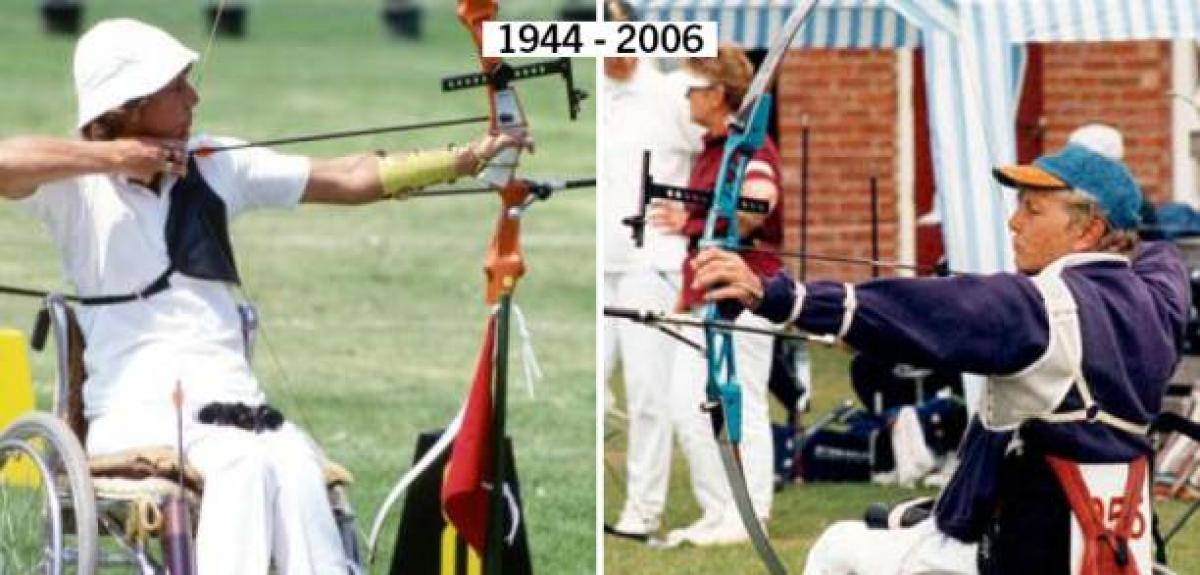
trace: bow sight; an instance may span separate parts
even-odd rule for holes
[[[442,91],[447,92],[487,86],[500,90],[506,89],[511,82],[558,74],[562,76],[564,80],[570,120],[576,120],[581,107],[581,102],[589,96],[587,92],[575,86],[572,64],[569,58],[564,57],[558,59],[515,66],[502,62],[496,65],[490,73],[478,72],[447,77],[442,79]]]
[[[630,227],[632,239],[638,248],[643,247],[647,207],[653,199],[662,199],[712,208],[713,202],[713,191],[666,185],[655,182],[650,173],[650,151],[643,151],[641,187],[638,213],[622,219],[622,224]],[[737,203],[738,211],[759,214],[767,214],[770,209],[769,203],[763,200],[738,196]]]

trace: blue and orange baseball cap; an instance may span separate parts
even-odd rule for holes
[[[1119,133],[1111,127],[1100,125],[1090,125],[1076,131],[1066,146],[1056,153],[1042,156],[1029,165],[1014,165],[998,167],[993,170],[994,177],[1003,185],[1016,188],[1051,191],[1074,189],[1094,199],[1104,211],[1106,219],[1113,228],[1123,230],[1135,230],[1140,222],[1139,211],[1143,201],[1143,196],[1131,173],[1121,160],[1122,150]]]

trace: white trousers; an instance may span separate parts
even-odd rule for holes
[[[671,416],[681,447],[690,467],[693,492],[706,518],[722,517],[729,521],[740,522],[721,462],[718,446],[713,436],[710,416],[699,408],[706,400],[705,390],[707,367],[705,356],[678,342],[670,389]],[[757,516],[764,520],[769,518],[773,494],[773,440],[770,426],[767,396],[772,354],[773,336],[739,333],[734,336],[737,373],[742,390],[743,412],[741,452],[750,497]],[[735,321],[740,325],[771,329],[776,327],[766,320],[745,311]],[[689,339],[704,344],[704,333],[700,328],[685,328],[680,330]]]
[[[183,429],[186,461],[204,476],[205,484],[199,515],[195,548],[199,575],[265,575],[272,563],[279,574],[305,575],[348,573],[348,567],[328,498],[322,472],[323,457],[315,444],[298,428],[288,423],[276,431],[256,434],[231,427],[200,424],[188,420]],[[175,445],[175,418],[171,413],[105,415],[89,423],[88,453],[99,455],[144,446]]]
[[[605,412],[609,411],[614,406],[610,405],[613,397],[609,383],[614,373],[619,358],[618,351],[618,326],[625,320],[604,316],[602,320],[602,335],[603,353],[602,360],[603,378],[605,390]],[[603,285],[603,305],[616,305],[618,284],[623,274],[613,273],[605,273]]]
[[[605,338],[615,337],[615,351],[620,357],[629,425],[627,442],[625,511],[634,512],[641,518],[658,518],[665,508],[671,459],[671,427],[667,389],[675,351],[675,342],[671,337],[652,327],[625,320],[619,320],[607,326]],[[679,289],[681,273],[640,269],[620,274],[606,274],[606,302],[619,306],[653,310],[668,310],[673,305]]]
[[[908,528],[898,529],[869,529],[863,521],[840,521],[825,530],[810,550],[803,575],[977,575],[976,545],[963,543],[938,531],[932,519],[928,519]]]

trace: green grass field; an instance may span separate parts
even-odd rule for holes
[[[838,520],[859,518],[870,503],[877,501],[896,501],[918,495],[935,495],[932,489],[912,490],[866,484],[816,484],[790,486],[776,493],[769,530],[771,542],[791,573],[802,573],[807,551],[826,527]],[[606,536],[604,555],[605,573],[615,575],[650,573],[666,575],[738,574],[766,573],[758,557],[749,545],[660,550]],[[828,411],[844,399],[853,397],[847,373],[848,355],[840,350],[815,346],[812,350],[814,389],[812,410],[806,419],[811,420]],[[606,431],[604,492],[606,521],[615,521],[624,499],[624,438],[618,425],[610,425]],[[681,456],[676,456],[672,466],[670,490],[664,522],[667,529],[685,526],[699,517],[699,510],[691,494],[687,467]],[[1180,575],[1200,573],[1200,518],[1193,518],[1169,545],[1171,567]],[[1187,509],[1175,501],[1155,505],[1165,531]]]
[[[329,453],[357,475],[352,494],[364,530],[392,482],[409,467],[417,433],[442,427],[455,412],[468,387],[487,312],[483,299],[482,258],[496,217],[498,199],[478,196],[347,208],[305,207],[293,213],[255,213],[237,221],[232,232],[248,294],[258,305],[265,321],[255,367],[272,401],[311,432]],[[251,3],[248,39],[218,40],[205,65],[196,131],[255,139],[487,113],[482,91],[442,95],[440,77],[478,70],[472,44],[453,14],[453,2],[429,2],[422,42],[396,41],[384,32],[377,0],[282,0]],[[579,189],[532,208],[523,222],[528,271],[516,299],[526,314],[545,376],[532,399],[524,391],[517,354],[512,354],[509,430],[514,439],[535,567],[538,573],[593,573],[595,562],[595,192]],[[70,62],[73,40],[42,35],[34,2],[2,2],[0,14],[0,134],[70,134],[75,115]],[[561,80],[545,79],[523,83],[521,91],[540,151],[524,160],[523,174],[566,177],[594,175],[594,106],[588,102],[580,122],[568,123]],[[40,225],[0,202],[0,283],[64,289],[56,254]],[[133,16],[158,24],[200,51],[207,37],[199,2],[110,0],[86,3],[88,22],[111,16]],[[316,143],[288,149],[300,154],[337,155],[377,149],[439,147],[479,135],[482,125],[419,133]],[[29,329],[39,302],[0,296],[0,325]],[[503,3],[505,18],[548,17],[557,4],[529,1]],[[35,378],[44,406],[52,376],[49,353],[33,357]],[[580,59],[577,73],[581,87],[595,92],[594,62]],[[374,572],[384,572],[390,558],[391,535]]]

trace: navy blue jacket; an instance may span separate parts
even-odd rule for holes
[[[899,278],[875,280],[854,286],[856,306],[844,341],[860,351],[896,361],[986,375],[1012,374],[1026,368],[1043,355],[1049,342],[1048,320],[1042,297],[1028,276],[1003,273],[942,278]],[[1191,301],[1186,268],[1175,246],[1164,243],[1143,243],[1131,263],[1099,262],[1065,268],[1061,274],[1077,303],[1083,346],[1083,371],[1097,403],[1108,412],[1130,422],[1148,424],[1159,411],[1164,391],[1179,359]],[[963,540],[977,540],[978,522],[997,491],[994,484],[1010,434],[987,432],[974,423],[960,449],[961,464],[940,502],[939,528]],[[1030,449],[1088,463],[1125,462],[1150,453],[1149,440],[1096,423],[1050,424],[1032,420],[1021,426],[1021,438]],[[824,281],[804,284],[804,302],[794,324],[805,331],[820,334],[837,333],[842,326],[847,288],[841,283]],[[792,312],[798,286],[782,273],[766,281],[764,297],[756,313],[777,322],[786,321]],[[1059,409],[1081,407],[1080,399],[1073,390]]]

